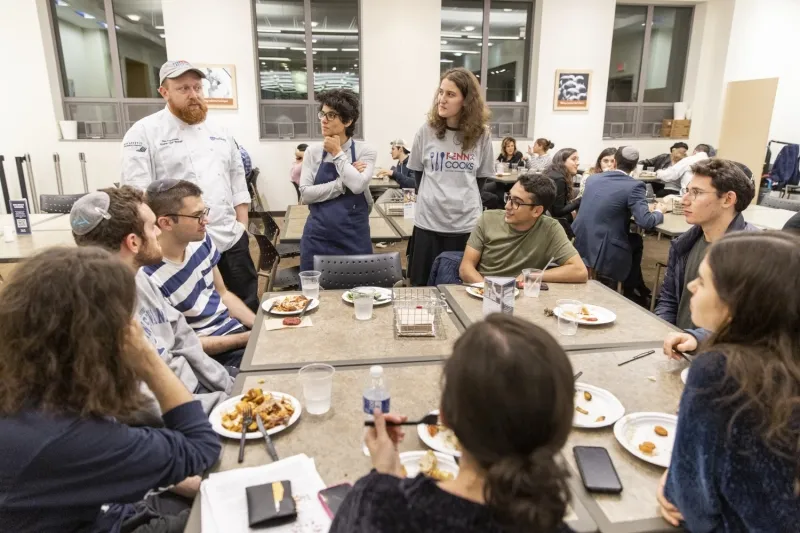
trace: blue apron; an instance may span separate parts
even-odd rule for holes
[[[373,253],[369,223],[369,205],[363,193],[356,194],[346,188],[344,194],[323,202],[309,204],[310,213],[304,228],[300,246],[301,256],[301,271],[313,270],[314,255],[357,255]],[[315,185],[333,182],[339,175],[333,162],[323,162],[327,152],[323,151],[322,160],[314,181]],[[351,140],[351,163],[356,161],[354,142]]]

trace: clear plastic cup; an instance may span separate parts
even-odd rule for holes
[[[580,301],[567,299],[557,300],[557,307],[559,308],[558,323],[558,330],[560,334],[567,336],[572,336],[576,335],[578,328],[578,318],[582,304]]]
[[[335,370],[333,366],[325,364],[315,363],[304,366],[300,369],[298,375],[303,389],[303,393],[306,411],[310,414],[319,415],[327,413],[330,409],[332,393],[332,381]]]
[[[355,316],[356,320],[370,320],[372,317],[373,311],[375,290],[370,288],[357,288],[352,291],[354,308],[355,308]]]
[[[543,269],[525,269],[522,271],[523,277],[524,295],[527,297],[538,298],[540,292],[543,275]]]
[[[16,233],[14,227],[9,225],[3,228],[3,237],[5,242],[14,242],[16,239]]]
[[[321,272],[317,271],[304,271],[299,274],[303,296],[310,299],[319,299],[319,283],[321,275]]]

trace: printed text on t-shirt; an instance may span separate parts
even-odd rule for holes
[[[467,154],[463,153],[447,152],[430,152],[431,167],[433,171],[473,171],[475,166],[475,154],[471,153]]]

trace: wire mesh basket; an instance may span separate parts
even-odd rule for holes
[[[447,339],[446,331],[443,325],[443,318],[446,304],[443,297],[435,288],[394,288],[392,301],[394,334],[395,338],[404,337],[421,337],[441,339]]]

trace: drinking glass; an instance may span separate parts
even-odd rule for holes
[[[576,335],[578,328],[578,317],[582,305],[580,301],[567,299],[557,300],[557,306],[560,310],[558,318],[558,330],[560,334],[567,336],[572,336]]]
[[[310,299],[319,299],[319,281],[322,273],[318,271],[304,271],[299,274],[303,296]]]
[[[329,411],[331,405],[332,387],[332,381],[335,370],[333,366],[325,364],[314,363],[305,366],[300,369],[298,375],[303,389],[303,393],[306,411],[310,414],[320,415]]]
[[[524,291],[524,296],[529,297],[538,298],[539,296],[543,274],[543,269],[525,269],[521,272],[523,273]]]
[[[370,288],[357,288],[352,291],[354,308],[355,308],[355,316],[356,320],[370,320],[372,316],[374,301],[375,290]]]

